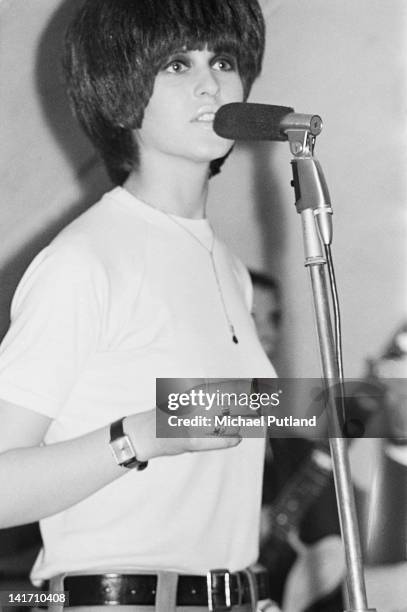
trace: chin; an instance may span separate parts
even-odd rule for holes
[[[201,147],[197,147],[194,157],[201,161],[210,162],[216,159],[222,158],[229,152],[235,142],[227,140],[222,139],[224,142],[213,144],[211,146]]]

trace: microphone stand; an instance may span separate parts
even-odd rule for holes
[[[344,544],[347,573],[348,612],[376,612],[374,608],[368,608],[364,578],[360,538],[346,440],[343,436],[335,399],[334,388],[343,392],[343,377],[340,365],[337,360],[333,335],[326,278],[326,261],[323,245],[330,245],[332,240],[332,210],[327,186],[319,162],[313,157],[316,135],[322,130],[322,122],[318,116],[313,116],[310,122],[285,131],[294,157],[291,163],[293,172],[292,185],[295,191],[297,213],[301,214],[305,256],[305,266],[309,270],[312,289],[322,367],[328,412],[329,437],[342,539]]]

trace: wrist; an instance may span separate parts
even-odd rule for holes
[[[137,457],[140,461],[148,461],[160,455],[158,442],[156,436],[156,429],[155,410],[150,410],[145,412],[130,415],[125,418],[123,423],[124,429],[131,441],[136,453]]]
[[[120,467],[128,469],[135,469],[142,472],[147,466],[149,462],[140,460],[135,450],[132,442],[128,434],[124,429],[124,425],[125,417],[123,417],[111,423],[109,430],[110,436],[109,446],[116,462]]]

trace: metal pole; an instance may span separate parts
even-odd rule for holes
[[[339,379],[339,372],[334,343],[325,271],[326,263],[322,243],[329,244],[332,238],[331,209],[327,187],[320,166],[313,157],[313,147],[316,139],[305,131],[295,130],[287,133],[291,150],[295,157],[292,162],[297,211],[301,214],[304,240],[305,266],[309,268],[311,281],[322,369],[328,400],[328,415],[330,443],[339,515],[347,569],[347,581],[349,604],[348,612],[376,612],[368,608],[364,578],[360,539],[346,440],[338,434],[341,429],[332,387]]]
[[[339,516],[347,566],[347,584],[350,608],[349,612],[356,610],[369,610],[367,602],[363,571],[363,565],[358,524],[347,450],[347,440],[340,437],[330,437],[329,441],[331,450]],[[327,297],[326,279],[323,273],[322,264],[309,265],[313,293],[319,343],[324,377],[328,382],[335,383],[338,379],[335,355],[332,349],[333,341]],[[335,432],[340,425],[335,402],[328,388],[329,406],[329,414],[330,430]]]

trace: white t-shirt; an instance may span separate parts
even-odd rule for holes
[[[44,443],[50,444],[88,433],[125,415],[145,411],[155,407],[155,378],[230,378],[271,377],[275,374],[259,343],[250,314],[251,289],[247,271],[217,238],[213,254],[228,314],[240,343],[233,343],[209,254],[213,234],[207,220],[173,219],[138,200],[121,188],[116,188],[66,228],[32,262],[18,288],[12,304],[12,323],[0,351],[0,397],[53,418]],[[257,559],[264,440],[247,439],[233,449],[155,458],[143,472],[133,471],[65,511],[40,522],[44,545],[31,574],[35,583],[62,572],[172,569],[184,573],[204,573],[211,568],[241,569]]]

